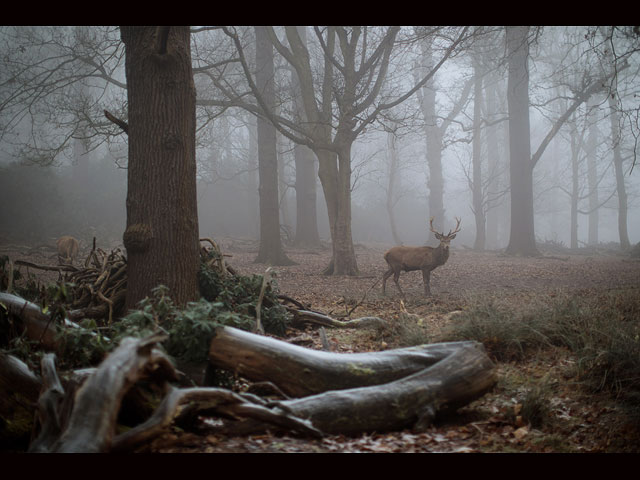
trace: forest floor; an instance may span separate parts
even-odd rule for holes
[[[357,437],[329,436],[321,440],[310,440],[288,436],[260,435],[237,438],[185,436],[178,441],[172,436],[157,441],[146,451],[215,452],[560,452],[640,452],[640,432],[637,424],[630,423],[610,393],[593,393],[581,387],[570,374],[574,359],[569,352],[555,348],[529,355],[525,360],[496,362],[499,379],[495,390],[462,409],[453,417],[440,420],[424,433],[415,434],[410,431],[370,434]],[[424,298],[421,272],[402,273],[400,282],[407,299],[404,306],[391,278],[387,283],[387,296],[382,296],[380,279],[387,267],[382,255],[388,245],[356,245],[359,277],[324,276],[320,273],[330,260],[330,249],[316,250],[287,249],[287,254],[297,265],[275,268],[280,292],[335,318],[344,317],[353,307],[350,317],[376,316],[395,322],[410,315],[421,320],[428,333],[427,337],[435,341],[446,330],[454,312],[462,310],[480,299],[494,298],[512,304],[513,308],[566,293],[585,297],[609,291],[628,291],[630,295],[640,295],[640,261],[619,255],[548,255],[538,258],[520,258],[494,253],[478,253],[462,249],[453,249],[447,264],[433,271],[431,278],[432,297]],[[342,353],[370,351],[404,347],[393,333],[359,329],[333,329],[326,333],[333,351]],[[551,418],[538,428],[523,423],[519,413],[524,395],[542,383],[547,386]],[[222,238],[219,242],[223,252],[232,256],[226,259],[240,274],[263,273],[267,266],[253,263],[257,253],[256,245]],[[322,346],[317,329],[309,329],[307,333],[313,342],[312,349]]]
[[[495,361],[499,381],[493,391],[458,411],[454,416],[439,419],[424,433],[414,433],[410,431],[375,433],[354,437],[334,435],[318,440],[285,435],[266,434],[235,438],[175,432],[161,436],[139,451],[144,452],[216,453],[361,452],[640,452],[640,430],[638,424],[630,421],[611,393],[587,390],[571,373],[576,360],[568,350],[551,347],[527,354],[525,359]],[[344,318],[350,311],[350,318],[377,316],[395,323],[405,321],[407,316],[420,321],[429,343],[438,341],[457,313],[482,300],[493,299],[512,305],[513,309],[565,294],[587,297],[613,291],[640,295],[640,261],[620,254],[590,255],[547,255],[536,258],[510,257],[497,252],[478,253],[463,249],[452,249],[448,263],[433,272],[431,278],[432,297],[424,297],[421,272],[403,273],[399,279],[407,300],[403,302],[391,278],[387,283],[387,294],[382,296],[380,279],[387,267],[382,255],[388,246],[367,244],[355,246],[360,276],[324,276],[320,273],[330,260],[330,249],[309,250],[286,248],[287,255],[296,265],[275,268],[279,292],[334,318]],[[326,332],[332,350],[341,353],[372,351],[409,346],[392,328],[385,331],[378,329],[331,329]],[[264,273],[266,265],[253,263],[258,251],[255,242],[224,238],[217,240],[228,262],[241,275]],[[541,385],[545,387],[548,419],[538,426],[527,424],[519,415],[525,395]],[[310,328],[303,334],[309,337],[309,348],[323,348],[318,330]]]

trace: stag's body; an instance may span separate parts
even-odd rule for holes
[[[58,260],[61,265],[67,263],[72,265],[78,255],[79,243],[74,237],[70,236],[61,236],[56,242],[58,254]]]
[[[431,295],[430,286],[430,274],[432,270],[446,263],[449,257],[449,244],[459,230],[460,219],[458,220],[456,229],[447,235],[434,231],[432,225],[433,217],[430,223],[432,231],[440,242],[437,248],[425,246],[421,247],[398,246],[392,248],[384,254],[384,258],[390,269],[383,274],[383,279],[382,290],[384,295],[386,288],[386,281],[393,274],[396,286],[403,297],[404,295],[398,281],[401,272],[421,270],[423,278],[425,296]]]

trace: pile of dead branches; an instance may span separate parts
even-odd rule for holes
[[[70,292],[69,300],[66,306],[68,319],[74,321],[84,318],[100,319],[105,317],[110,325],[114,316],[119,313],[124,305],[127,278],[126,271],[126,259],[119,248],[108,253],[103,249],[96,246],[96,239],[93,238],[93,247],[83,263],[84,267],[78,267],[71,265],[59,265],[55,266],[35,264],[24,260],[16,260],[14,265],[37,269],[59,271],[59,283],[67,284]]]

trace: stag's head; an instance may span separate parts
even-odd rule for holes
[[[437,232],[433,227],[433,223],[434,217],[431,217],[430,222],[430,229],[434,234],[436,238],[440,241],[440,246],[446,250],[448,250],[451,239],[452,241],[456,236],[456,235],[460,230],[460,225],[461,219],[456,217],[457,224],[454,230],[450,230],[448,234],[444,236],[444,233]]]

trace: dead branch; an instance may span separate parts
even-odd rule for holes
[[[71,272],[76,272],[80,270],[75,266],[66,264],[64,265],[50,266],[52,265],[41,265],[33,263],[28,261],[22,260],[16,260],[14,265],[20,265],[42,270],[54,271],[58,271],[60,272],[64,271]]]
[[[385,326],[389,323],[382,318],[370,316],[347,320],[338,320],[317,312],[306,310],[302,310],[294,309],[290,307],[286,307],[289,312],[293,314],[292,326],[299,327],[305,324],[311,324],[337,328],[373,328]]]

